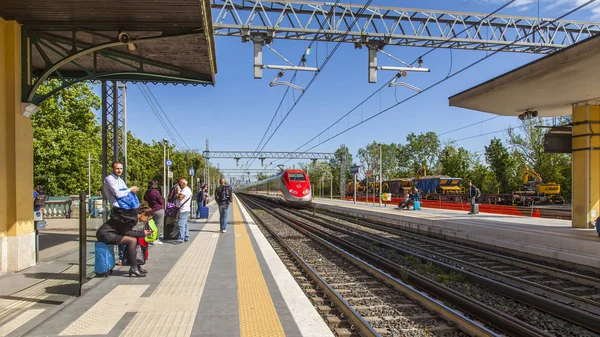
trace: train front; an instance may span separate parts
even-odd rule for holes
[[[312,194],[310,182],[307,174],[302,170],[287,170],[283,172],[282,179],[285,187],[282,191],[287,202],[291,204],[310,204],[312,200]]]

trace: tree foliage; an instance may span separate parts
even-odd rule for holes
[[[486,161],[495,175],[497,181],[499,186],[500,193],[510,193],[520,187],[518,181],[518,173],[516,170],[516,161],[511,155],[507,148],[503,145],[501,139],[495,138],[490,141],[490,145],[485,147],[485,155]]]
[[[94,94],[90,83],[77,83],[55,94],[41,103],[39,112],[31,117],[34,137],[34,184],[43,185],[48,195],[72,195],[88,188],[88,152],[91,158],[91,194],[98,194],[102,186],[101,151],[101,128],[94,112],[102,107],[100,98]],[[145,143],[128,131],[127,138],[127,184],[131,186],[136,185],[140,187],[139,197],[143,195],[151,179],[157,179],[162,186],[163,178],[163,165],[164,144],[160,142]],[[174,179],[183,178],[190,180],[188,169],[193,167],[202,182],[205,162],[199,151],[176,151],[170,146],[170,158],[173,162]],[[40,86],[40,93],[47,93],[59,87],[59,81],[51,80]],[[220,173],[213,167],[209,167],[212,186],[217,183]]]
[[[87,190],[88,172],[88,153],[96,164],[92,169],[93,181],[92,191],[99,191],[101,170],[97,164],[100,160],[101,150],[101,129],[95,119],[94,109],[100,109],[100,99],[92,91],[90,85],[83,83],[77,83],[66,89],[60,91],[40,104],[40,110],[31,117],[34,138],[33,142],[34,162],[34,185],[44,185],[46,192],[50,195],[68,195],[75,194],[80,190]],[[42,95],[59,87],[60,83],[53,79],[42,85],[39,90]]]
[[[424,134],[422,133],[417,135],[413,133],[406,136],[407,143],[402,152],[406,157],[411,169],[415,172],[425,166],[429,172],[433,174],[437,165],[440,152],[441,144],[439,138],[435,132],[428,132]]]
[[[448,144],[441,151],[439,159],[441,174],[456,178],[460,178],[468,176],[470,170],[473,163],[472,155],[468,151],[461,147],[457,148],[450,144]]]
[[[550,123],[540,118],[536,119],[523,121],[521,127],[513,130],[509,130],[509,143],[513,149],[512,155],[515,159],[517,164],[518,176],[522,177],[523,168],[526,166],[533,169],[539,173],[545,182],[554,182],[561,185],[562,196],[567,200],[571,200],[572,168],[572,159],[570,154],[566,154],[544,153],[544,135]],[[570,118],[566,118],[563,122],[568,122]]]

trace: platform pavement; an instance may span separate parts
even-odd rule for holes
[[[399,210],[393,208],[397,205],[388,205],[384,207],[371,203],[347,201],[332,199],[315,198],[313,202],[316,207],[341,211],[347,214],[364,218],[382,218],[399,226],[421,231],[440,238],[452,238],[458,241],[474,244],[494,246],[502,250],[562,264],[577,264],[587,268],[600,268],[600,239],[594,229],[572,228],[570,220],[564,220],[481,213],[477,215],[470,215],[466,212],[428,208],[423,208],[419,211]]]
[[[29,321],[13,331],[7,336],[74,336],[93,335],[116,336],[312,336],[333,336],[330,331],[259,230],[244,211],[232,206],[229,212],[228,233],[221,234],[218,230],[218,211],[212,206],[210,220],[190,221],[190,242],[178,245],[168,243],[150,248],[150,258],[145,268],[150,272],[146,278],[130,278],[126,275],[129,267],[116,268],[113,276],[105,278],[94,278],[85,285],[83,297],[69,299],[62,305],[46,311],[42,303],[36,303],[26,311],[29,316],[22,318]]]

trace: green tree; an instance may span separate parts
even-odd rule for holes
[[[406,136],[407,143],[403,152],[404,155],[407,156],[408,162],[414,173],[422,167],[424,166],[427,168],[428,174],[433,174],[437,165],[439,157],[441,145],[439,138],[435,132],[428,132],[424,134],[422,133],[417,135],[413,133]]]
[[[479,188],[482,193],[497,193],[498,183],[494,174],[490,168],[486,166],[479,162],[477,162],[469,173],[467,177],[463,182],[463,186],[468,189],[468,181],[471,180],[473,184]]]
[[[330,165],[332,168],[333,173],[334,189],[336,185],[337,187],[336,191],[339,191],[341,197],[344,195],[347,183],[345,183],[352,179],[352,175],[350,173],[350,168],[352,165],[352,155],[349,150],[345,145],[341,145],[335,152],[334,158],[330,160]]]
[[[485,147],[485,155],[486,161],[494,173],[499,185],[500,193],[510,193],[519,187],[518,180],[518,174],[516,171],[516,161],[503,144],[501,140],[497,138],[495,138],[490,141],[490,145]]]
[[[463,178],[467,176],[471,167],[473,163],[471,156],[468,151],[461,147],[457,149],[453,145],[447,144],[442,150],[440,154],[439,160],[441,168],[441,174],[456,178]]]
[[[48,195],[72,195],[81,190],[87,190],[88,174],[88,153],[96,165],[92,165],[92,191],[98,191],[101,186],[101,170],[99,166],[101,150],[101,129],[96,120],[93,110],[100,108],[100,98],[94,94],[89,83],[78,83],[58,92],[40,104],[40,111],[31,117],[34,139],[33,143],[34,161],[34,185],[44,185]],[[59,87],[60,83],[55,80],[50,80],[40,86],[39,93],[45,94]]]
[[[541,118],[534,119],[523,121],[521,127],[517,129],[509,130],[509,143],[513,148],[513,156],[518,164],[517,169],[518,169],[517,176],[522,178],[522,171],[525,165],[533,169],[539,173],[545,182],[555,182],[561,185],[562,196],[567,200],[571,200],[572,168],[571,154],[557,154],[544,152],[544,134],[548,126],[551,126],[550,122]],[[559,123],[568,122],[569,118],[559,119]]]

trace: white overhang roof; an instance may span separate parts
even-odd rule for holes
[[[572,104],[600,98],[600,34],[548,56],[542,58],[455,95],[449,98],[449,105],[506,116],[517,116],[527,110],[537,110],[540,116],[561,116],[571,114],[571,108]]]

